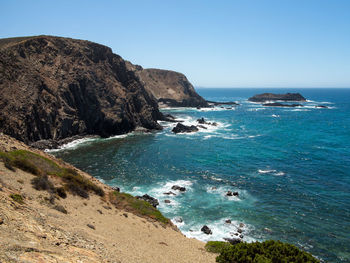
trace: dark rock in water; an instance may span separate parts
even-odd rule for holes
[[[208,226],[204,225],[201,229],[202,232],[208,235],[211,234],[212,234],[212,232],[210,228]]]
[[[178,123],[172,130],[172,132],[177,133],[187,133],[194,132],[198,131],[198,128],[197,127],[193,125],[189,126],[184,125],[180,123]]]
[[[203,117],[199,119],[197,119],[197,122],[200,124],[206,124],[206,122],[204,118]]]
[[[239,238],[224,238],[224,240],[229,242],[230,244],[234,245],[242,242],[243,241]]]
[[[237,192],[228,191],[226,194],[226,196],[239,196],[239,193]]]
[[[230,105],[235,106],[239,105],[238,103],[234,102],[221,102],[207,101],[208,103],[215,106],[226,105]]]
[[[259,94],[252,97],[248,99],[249,101],[256,102],[275,101],[306,101],[306,100],[301,94],[297,93],[276,94],[270,93],[262,93],[264,94]]]
[[[164,114],[164,116],[162,120],[164,121],[171,122],[182,122],[177,120],[176,119],[176,118],[170,114]]]
[[[169,200],[164,200],[164,203],[171,203],[171,201]]]
[[[178,216],[174,218],[174,221],[178,223],[182,223],[183,221],[182,217]]]
[[[187,190],[185,189],[187,188],[183,187],[177,185],[174,185],[174,187],[173,185],[171,189],[181,191],[179,192],[183,192]]]
[[[231,220],[229,219],[228,219],[224,221],[226,222],[224,223],[231,224]]]
[[[200,107],[196,107],[198,109],[202,109]]]
[[[156,208],[159,204],[158,200],[157,199],[152,197],[147,194],[146,194],[142,196],[136,196],[137,199],[143,200],[149,203],[154,207]]]
[[[215,122],[209,124],[213,126],[217,126],[219,125]]]
[[[276,107],[303,107],[303,105],[299,104],[290,104],[274,103],[266,103],[264,104],[263,105],[263,106]]]
[[[218,188],[216,187],[211,187],[211,190],[216,190]]]
[[[238,236],[241,238],[242,240],[244,236],[242,234]]]
[[[171,191],[163,193],[165,195],[172,195],[176,196],[176,194]]]
[[[246,225],[244,223],[240,223],[239,226],[241,228],[242,228]]]
[[[115,186],[111,187],[114,191],[120,192],[120,188]]]
[[[323,105],[318,105],[314,107],[318,108],[329,108],[327,106]]]
[[[238,233],[242,233],[244,231],[240,228],[238,228],[237,231]]]
[[[206,127],[202,125],[198,125],[197,127],[205,129],[208,129]]]

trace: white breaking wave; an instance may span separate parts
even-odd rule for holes
[[[271,174],[277,176],[282,176],[286,174],[284,172],[271,169],[267,170],[258,169],[258,173],[263,174]]]

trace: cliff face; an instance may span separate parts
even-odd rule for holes
[[[199,95],[196,92],[194,88],[191,83],[187,80],[186,76],[180,73],[172,71],[167,70],[155,69],[144,69],[141,67],[128,64],[129,67],[136,72],[136,73],[144,83],[146,88],[158,101],[160,106],[185,107],[209,107],[208,103]]]
[[[162,115],[158,110],[157,102],[152,95],[148,93],[143,84],[135,74],[135,72],[127,68],[126,63],[120,56],[113,54],[111,48],[87,41],[47,36],[38,37],[0,41],[0,131],[10,135],[27,143],[44,139],[60,139],[80,134],[94,134],[102,136],[107,136],[129,132],[139,126],[149,129],[161,129],[156,119],[161,119]]]

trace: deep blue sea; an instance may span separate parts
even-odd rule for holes
[[[207,125],[198,132],[191,134],[172,134],[171,129],[175,124],[162,122],[165,128],[160,132],[149,134],[131,134],[105,139],[90,139],[72,143],[53,153],[110,185],[118,186],[124,191],[135,195],[148,194],[160,199],[159,209],[178,226],[185,235],[205,241],[216,240],[242,234],[245,241],[276,239],[294,244],[306,250],[326,262],[350,262],[350,89],[213,89],[196,89],[206,99],[216,101],[237,101],[240,105],[231,109],[227,106],[210,109],[164,109],[187,124],[196,124],[196,120],[202,117],[211,122],[216,122],[218,126]],[[264,107],[259,104],[247,102],[248,97],[265,92],[281,93],[292,92],[299,92],[308,100],[303,107],[293,108]],[[187,191],[182,194],[172,190],[178,195],[174,196],[163,195],[174,185],[186,186]],[[213,235],[206,235],[199,230],[205,224],[212,229]],[[239,192],[239,197],[228,197],[224,194],[229,190]],[[327,109],[315,108],[316,105],[326,105]],[[183,223],[176,222],[176,217],[182,217]],[[232,224],[224,223],[226,219],[232,219]],[[166,199],[171,201],[165,204]]]

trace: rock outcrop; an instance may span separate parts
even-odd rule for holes
[[[27,143],[45,139],[52,139],[57,140],[76,135],[92,134],[104,137],[128,132],[133,130],[137,127],[143,127],[147,129],[162,129],[156,120],[164,118],[158,109],[157,101],[145,88],[143,84],[133,71],[128,68],[125,61],[119,56],[113,53],[111,49],[102,45],[87,41],[48,36],[35,37],[0,40],[0,131]]]
[[[136,73],[144,83],[145,87],[158,101],[160,107],[209,107],[209,105],[201,96],[197,94],[193,86],[183,74],[173,71],[157,69],[144,69],[140,66],[133,65],[129,62],[128,67],[131,69],[136,72]]]
[[[197,132],[198,130],[198,128],[197,127],[193,125],[189,126],[184,125],[180,123],[176,123],[178,124],[172,129],[172,132],[177,133],[186,133]]]
[[[275,101],[306,101],[306,100],[301,94],[297,93],[276,94],[270,93],[262,93],[264,94],[259,94],[252,97],[248,99],[249,101],[256,102]]]

